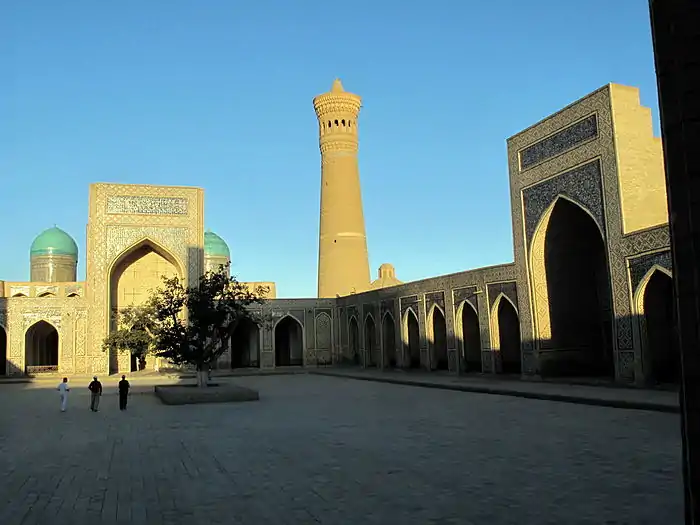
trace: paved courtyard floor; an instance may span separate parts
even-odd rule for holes
[[[133,395],[127,412],[119,412],[113,386],[109,384],[99,413],[89,412],[87,385],[74,384],[67,413],[59,413],[58,392],[39,384],[0,385],[0,524],[70,525],[128,523],[136,525],[223,524],[444,524],[655,524],[682,524],[682,493],[678,415],[429,389],[311,375],[234,378],[229,381],[260,390],[260,402],[219,405],[164,406],[151,394]]]

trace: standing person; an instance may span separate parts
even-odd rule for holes
[[[90,408],[93,412],[97,412],[99,407],[100,397],[102,393],[102,385],[98,380],[97,376],[94,376],[92,381],[88,387],[91,393],[91,399]]]
[[[118,384],[119,396],[119,404],[120,410],[126,410],[128,393],[129,393],[130,385],[126,379],[124,374]]]
[[[67,407],[68,392],[71,390],[68,386],[68,380],[65,376],[61,382],[56,389],[60,392],[60,396],[61,404],[60,402],[61,412],[65,412]]]

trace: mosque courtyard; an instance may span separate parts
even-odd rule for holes
[[[678,415],[411,387],[302,374],[230,379],[237,384],[259,389],[260,402],[166,407],[151,393],[151,386],[137,384],[127,412],[119,412],[112,377],[106,382],[100,413],[89,412],[87,383],[74,382],[67,413],[61,413],[54,383],[0,384],[4,407],[0,417],[0,524],[130,524],[373,524],[673,524],[682,522],[682,488]]]

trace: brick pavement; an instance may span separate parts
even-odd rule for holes
[[[625,410],[430,389],[310,375],[233,378],[235,383],[260,389],[261,402],[173,407],[161,405],[153,395],[133,396],[128,412],[118,412],[116,394],[105,395],[99,414],[89,412],[87,389],[74,389],[67,413],[59,413],[57,392],[36,385],[0,385],[4,408],[0,420],[0,524],[28,524],[219,524],[470,524],[673,524],[682,522],[682,495],[678,417],[671,414]]]
[[[677,391],[648,389],[615,385],[591,385],[549,382],[488,374],[479,375],[475,374],[458,376],[449,373],[395,370],[385,370],[353,368],[319,368],[308,373],[355,379],[477,393],[512,396],[535,399],[621,408],[651,410],[662,412],[679,413],[679,395]]]

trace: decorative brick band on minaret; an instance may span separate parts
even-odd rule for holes
[[[364,291],[369,288],[370,278],[367,245],[359,176],[358,157],[358,130],[357,121],[361,105],[361,97],[345,92],[339,79],[335,79],[330,92],[318,96],[312,100],[319,123],[319,142],[321,154],[321,190],[318,281],[318,298],[326,298],[347,295]]]

